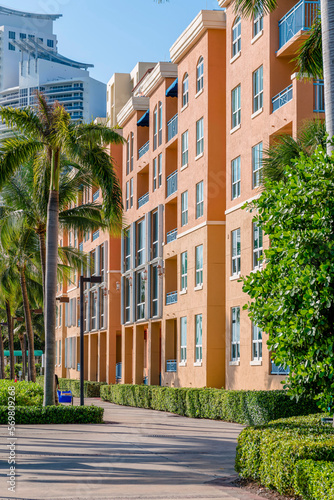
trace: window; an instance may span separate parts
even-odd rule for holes
[[[195,281],[196,287],[204,285],[203,284],[203,245],[201,245],[196,247],[195,252],[196,267],[195,276]]]
[[[20,33],[20,39],[26,39],[27,35],[23,33]]]
[[[59,327],[63,326],[62,325],[62,307],[60,304],[59,309]]]
[[[59,340],[59,365],[61,365],[61,357],[62,359],[61,353],[62,355],[61,346],[62,342],[63,341]]]
[[[145,272],[143,271],[137,272],[137,319],[144,319],[145,315]]]
[[[260,33],[262,31],[263,27],[263,11],[264,10],[260,9],[259,10],[255,17],[254,16],[253,25],[253,37],[254,37]]]
[[[129,208],[129,182],[126,182],[126,210],[130,209]]]
[[[232,200],[238,197],[240,197],[241,191],[241,170],[240,165],[241,161],[240,156],[233,160],[231,164],[232,168]]]
[[[99,239],[99,230],[98,230],[94,232],[92,236],[92,241],[95,241],[98,237]]]
[[[145,239],[146,235],[145,228],[145,220],[141,220],[141,221],[137,223],[137,267],[145,262]]]
[[[240,231],[240,227],[239,229],[232,231],[232,275],[238,275],[240,272],[241,258],[241,244]]]
[[[204,202],[204,194],[203,181],[202,181],[197,184],[196,185],[196,219],[201,217],[203,216]]]
[[[130,171],[130,135],[127,140],[126,157],[126,175],[128,175]]]
[[[237,17],[234,22],[232,29],[232,57],[233,57],[238,54],[241,50],[241,18]]]
[[[162,155],[161,153],[158,157],[158,187],[161,187],[162,183]]]
[[[263,106],[263,66],[262,66],[256,70],[253,74],[253,111],[254,113],[261,109]]]
[[[160,146],[162,143],[162,125],[163,121],[162,108],[162,102],[159,102],[158,107],[159,111],[158,122],[159,127],[158,134],[158,145]]]
[[[186,73],[183,79],[182,86],[182,107],[186,106],[188,104],[189,96],[188,91],[189,85],[188,74]]]
[[[125,322],[129,322],[130,320],[130,311],[131,305],[130,307],[131,301],[130,303],[131,297],[131,292],[130,279],[131,278],[127,277],[125,279]]]
[[[154,192],[157,188],[157,158],[154,158],[153,163],[153,190]]]
[[[99,315],[99,329],[101,329],[105,327],[105,302],[104,289],[101,287],[98,288],[99,298],[99,310],[100,308]]]
[[[153,119],[153,149],[154,151],[157,147],[158,129],[158,114],[157,105],[154,110]]]
[[[234,361],[239,361],[240,359],[240,307],[233,307],[232,312],[231,345],[232,348],[231,351],[231,360]]]
[[[204,71],[204,61],[202,56],[201,56],[198,62],[197,67],[197,84],[196,89],[197,93],[201,91],[203,89],[204,81],[203,75]]]
[[[182,253],[181,254],[181,291],[183,291],[187,290],[187,251]]]
[[[93,194],[93,202],[96,202],[98,200],[100,193],[99,189],[97,189]]]
[[[196,339],[196,345],[195,354],[196,362],[202,362],[202,314],[200,314],[195,316]]]
[[[181,226],[183,226],[187,224],[188,222],[188,191],[185,191],[185,192],[181,194]]]
[[[54,41],[50,39],[47,40],[47,45],[48,47],[53,48],[54,46]]]
[[[130,208],[134,207],[133,206],[133,178],[131,178],[130,181]]]
[[[158,257],[158,238],[159,236],[158,211],[156,211],[152,213],[152,257],[153,259],[157,257]]]
[[[181,317],[180,320],[180,362],[185,363],[187,359],[187,317]]]
[[[232,129],[240,125],[241,121],[241,86],[239,85],[234,89],[232,91]]]
[[[158,270],[157,266],[152,266],[151,282],[152,290],[152,312],[151,316],[154,317],[158,315],[158,284],[159,286]]]
[[[252,150],[252,161],[253,183],[253,188],[260,186],[262,181],[262,162],[263,146],[262,142],[253,147]]]
[[[197,156],[203,153],[204,147],[204,119],[202,118],[196,122],[196,156]]]
[[[102,281],[106,281],[105,276],[105,265],[106,261],[105,257],[105,244],[103,244],[99,246],[100,256],[100,265],[99,274],[101,275],[102,279]]]
[[[257,326],[253,324],[252,325],[252,359],[257,361],[261,361],[262,359],[262,330]]]
[[[263,237],[262,228],[260,228],[257,222],[253,222],[253,270],[262,266],[262,261],[261,257],[263,253]]]
[[[181,142],[182,146],[182,152],[181,165],[182,167],[188,164],[188,131],[187,131],[182,134]]]
[[[130,138],[130,172],[134,171],[133,170],[134,160],[134,135],[131,131]]]
[[[16,36],[15,32],[11,31],[9,31],[8,36],[9,34],[9,39],[15,40]]]
[[[9,50],[14,51],[15,51],[15,46],[11,43],[9,41],[8,48]]]

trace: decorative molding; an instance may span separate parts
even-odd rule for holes
[[[177,65],[169,62],[159,62],[154,68],[146,77],[141,83],[140,87],[142,92],[145,96],[149,96],[162,81],[166,78],[171,78],[176,79],[178,75],[178,70]]]
[[[225,215],[227,215],[237,210],[242,208],[245,204],[255,200],[259,198],[260,197],[262,193],[258,193],[258,194],[230,208],[225,211]]]
[[[135,111],[147,111],[149,108],[149,97],[138,96],[136,97],[131,97],[125,105],[117,115],[117,122],[119,126],[123,127],[126,122],[131,118]]]
[[[206,221],[184,232],[177,235],[177,239],[178,239],[189,234],[206,226],[213,225],[224,225],[227,223],[224,221]]]

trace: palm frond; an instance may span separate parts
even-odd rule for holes
[[[30,159],[42,149],[43,145],[40,141],[21,136],[9,138],[3,141],[0,146],[0,189],[8,180],[23,164],[28,163]]]
[[[87,269],[89,264],[89,257],[87,253],[78,250],[72,247],[58,247],[58,253],[59,257],[62,263],[66,265],[73,270],[75,269],[80,271],[83,266],[83,269]]]
[[[310,79],[316,78],[321,79],[323,78],[323,67],[322,44],[321,19],[319,15],[309,31],[309,36],[301,45],[297,53],[297,57],[293,60],[297,62],[298,70],[298,77],[302,79],[306,77]]]
[[[42,133],[43,128],[38,116],[33,109],[29,107],[21,108],[4,107],[0,106],[0,118],[5,121],[8,127],[17,129],[20,133],[30,135],[36,138],[40,138]]]
[[[276,9],[277,5],[277,0],[233,0],[235,13],[245,18],[249,18],[253,17],[255,18],[261,11],[265,15],[271,12]]]
[[[106,145],[111,144],[123,144],[125,141],[118,131],[118,129],[112,129],[103,124],[97,124],[93,122],[86,124],[77,124],[72,127],[72,133],[75,141],[79,141],[83,144],[89,145],[98,143]]]
[[[83,232],[92,230],[101,229],[107,229],[108,225],[103,219],[102,206],[93,203],[89,203],[84,205],[80,205],[76,207],[62,211],[59,215],[59,222],[63,228],[72,229],[76,229]]]

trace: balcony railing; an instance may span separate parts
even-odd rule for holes
[[[167,244],[177,239],[177,229],[174,229],[170,231],[167,234],[167,239],[166,237],[167,243]]]
[[[167,293],[166,296],[166,305],[170,305],[176,303],[177,303],[177,291],[173,291],[175,292]]]
[[[166,372],[176,372],[177,370],[177,361],[175,360],[167,360],[166,363]]]
[[[116,364],[116,381],[120,381],[122,376],[122,364],[121,362]]]
[[[273,112],[274,112],[288,102],[292,100],[293,96],[293,91],[292,84],[291,84],[282,91],[272,98]]]
[[[148,141],[139,149],[138,154],[138,158],[140,158],[145,154],[148,152],[149,148],[149,141]]]
[[[168,197],[177,191],[177,171],[175,171],[167,177],[167,197]]]
[[[288,375],[290,371],[289,368],[289,367],[284,368],[282,365],[276,365],[272,360],[271,363],[271,374],[276,375]]]
[[[322,80],[317,80],[315,81],[314,82],[314,107],[313,111],[316,112],[325,112],[324,91],[324,81]]]
[[[142,196],[138,199],[138,208],[139,208],[146,204],[147,202],[148,204],[149,198],[149,194],[148,192]]]
[[[176,114],[167,122],[168,140],[169,141],[177,134],[178,130],[178,114]]]
[[[296,34],[301,30],[306,30],[310,28],[315,20],[320,6],[320,0],[300,0],[279,22],[279,49],[292,38]]]

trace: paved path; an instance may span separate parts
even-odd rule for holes
[[[17,427],[17,464],[16,493],[7,492],[6,476],[8,472],[7,427],[2,426],[0,439],[1,447],[0,499],[17,499],[48,500],[64,499],[73,500],[144,500],[195,499],[254,500],[260,498],[245,491],[232,487],[228,484],[236,475],[233,468],[237,435],[243,429],[240,425],[215,421],[191,419],[166,413],[114,405],[92,398],[85,403],[93,403],[105,407],[105,425],[49,425],[37,426],[21,425]]]

